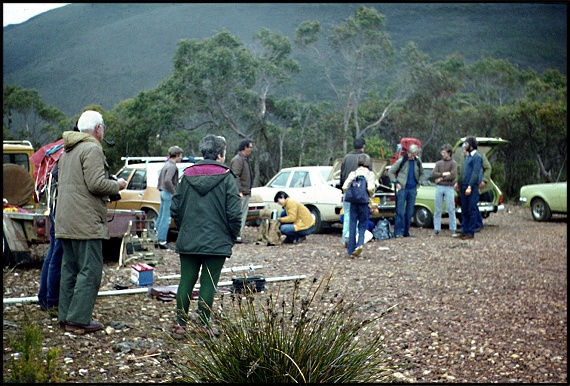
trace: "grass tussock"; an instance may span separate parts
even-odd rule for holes
[[[182,355],[177,364],[184,377],[183,382],[246,383],[322,383],[391,382],[392,368],[384,348],[385,335],[371,327],[394,308],[380,314],[364,316],[357,313],[359,308],[355,301],[349,301],[344,294],[330,293],[330,276],[319,281],[314,279],[305,295],[301,294],[300,280],[296,281],[293,289],[287,294],[281,292],[281,287],[274,293],[267,292],[259,294],[248,293],[227,295],[220,298],[218,310],[212,313],[221,334],[218,338],[212,338],[198,331],[187,330],[188,339],[181,347]]]

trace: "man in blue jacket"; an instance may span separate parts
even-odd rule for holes
[[[460,192],[461,200],[462,222],[462,233],[453,235],[455,237],[463,239],[473,239],[476,228],[476,223],[478,214],[479,186],[482,176],[482,169],[483,161],[481,156],[477,150],[478,145],[475,137],[471,136],[466,138],[465,142],[463,146],[467,154],[462,171]]]

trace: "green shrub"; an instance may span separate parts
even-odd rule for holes
[[[306,297],[300,296],[300,283],[298,279],[288,301],[279,288],[276,294],[266,292],[258,294],[235,294],[220,297],[220,311],[212,313],[222,334],[217,338],[211,338],[189,321],[187,334],[190,339],[181,348],[182,356],[177,364],[183,375],[183,382],[244,383],[332,383],[363,382],[391,382],[391,368],[388,364],[389,359],[384,350],[384,334],[371,331],[371,327],[395,307],[378,315],[372,315],[367,319],[358,314],[358,305],[345,299],[345,295],[330,293],[330,276],[318,282],[314,279]]]
[[[13,356],[11,360],[12,373],[8,382],[17,383],[55,383],[62,382],[60,371],[57,367],[56,360],[60,354],[60,349],[56,348],[49,349],[46,353],[44,358],[42,351],[43,336],[39,326],[28,323],[24,326],[23,333],[23,339],[15,339],[11,344],[15,351],[18,355]]]

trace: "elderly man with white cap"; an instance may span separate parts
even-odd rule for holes
[[[390,179],[396,187],[396,214],[394,226],[394,233],[396,238],[403,237],[414,237],[409,231],[412,217],[413,216],[417,190],[420,186],[420,182],[423,176],[424,172],[422,163],[419,157],[419,148],[416,144],[412,144],[405,155],[396,161],[389,169],[388,174]]]

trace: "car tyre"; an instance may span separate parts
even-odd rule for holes
[[[316,233],[321,233],[323,226],[320,212],[316,207],[312,206],[308,206],[308,208],[315,219],[315,229],[313,233],[318,234]]]
[[[147,221],[154,221],[154,225],[156,225],[156,221],[158,217],[158,213],[156,212],[152,209],[146,208],[148,209],[144,209],[145,215]]]
[[[532,201],[531,206],[531,210],[533,218],[536,221],[542,222],[543,221],[548,221],[551,219],[552,215],[550,208],[546,202],[540,198],[537,198]]]
[[[416,207],[413,216],[413,222],[414,222],[416,226],[426,228],[432,227],[433,223],[433,216],[431,213],[427,208],[423,207]]]

